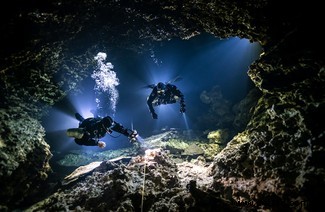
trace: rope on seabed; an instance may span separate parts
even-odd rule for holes
[[[141,212],[143,212],[143,206],[144,198],[145,184],[145,173],[147,162],[145,162],[143,175],[144,175],[143,179],[142,192],[141,207]]]

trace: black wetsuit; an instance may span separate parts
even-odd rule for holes
[[[177,102],[178,100],[180,103],[181,110],[180,108],[181,113],[185,112],[185,105],[184,96],[180,90],[174,85],[170,84],[166,84],[166,87],[164,93],[160,94],[159,94],[157,86],[154,87],[151,93],[147,99],[147,103],[149,110],[151,114],[154,119],[157,119],[157,115],[154,110],[153,106],[158,106],[162,104],[172,104]]]
[[[109,119],[106,118],[106,121],[105,123],[102,118],[96,117],[98,118],[90,118],[84,119],[80,122],[79,127],[83,129],[84,134],[82,138],[80,139],[75,138],[75,142],[80,145],[93,146],[97,146],[98,144],[99,139],[102,138],[108,133],[110,134],[113,131],[120,133],[128,137],[132,134],[132,130],[125,128],[120,124],[114,121],[109,117],[108,116]],[[108,120],[110,120],[110,122],[107,121]]]

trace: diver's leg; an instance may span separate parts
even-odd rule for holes
[[[79,113],[75,113],[75,116],[77,120],[81,122],[85,120]]]

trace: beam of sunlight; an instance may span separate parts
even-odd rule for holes
[[[173,78],[174,78],[171,74],[172,70],[168,70],[166,69],[158,71],[156,70],[158,69],[153,69],[155,70],[151,70],[151,72],[150,83],[148,84],[157,84],[159,82],[163,82],[163,83],[167,82]]]
[[[155,110],[158,116],[158,119],[153,121],[157,122],[156,123],[155,128],[156,131],[166,130],[170,130],[168,129],[173,128],[179,129],[183,128],[182,115],[179,111],[179,109],[180,107],[178,102],[173,104],[162,105],[155,107]]]
[[[96,108],[96,106],[95,102],[91,101],[93,98],[93,90],[90,90],[90,91],[79,96],[71,96],[73,95],[68,96],[68,97],[76,109],[72,114],[74,118],[74,114],[78,112],[81,115],[85,118],[91,117],[95,116],[94,115],[92,111]]]
[[[189,130],[190,130],[189,126],[186,115],[185,113],[181,114],[183,115],[184,123],[186,127],[187,132]]]

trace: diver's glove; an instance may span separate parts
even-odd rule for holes
[[[159,118],[158,117],[156,113],[154,111],[152,114],[152,118],[155,119]]]
[[[133,130],[128,137],[131,143],[135,143],[137,140],[138,134],[136,130]]]
[[[103,148],[107,147],[106,146],[106,143],[102,141],[98,141],[98,144],[97,142],[98,147]]]

